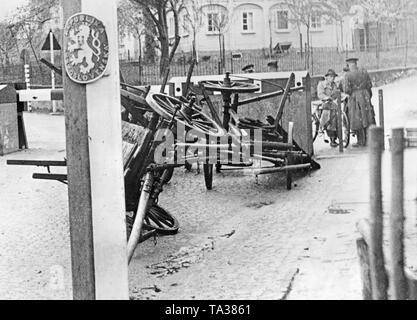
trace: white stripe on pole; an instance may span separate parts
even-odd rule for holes
[[[24,66],[25,70],[25,80],[27,89],[30,90],[31,86],[30,81],[31,80],[30,75],[30,65],[27,64]],[[28,101],[27,106],[28,104],[28,111],[31,112],[32,112],[32,106],[31,102]]]
[[[104,23],[108,36],[110,54],[108,64],[108,74],[99,80],[86,86],[90,159],[91,189],[93,224],[94,252],[96,299],[100,300],[129,299],[127,250],[125,218],[125,203],[123,167],[120,108],[114,106],[120,106],[120,89],[118,49],[117,0],[110,0],[104,1],[98,5],[96,0],[81,0],[82,12],[86,14],[90,14]]]

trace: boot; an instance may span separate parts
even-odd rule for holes
[[[333,148],[335,148],[339,146],[340,145],[336,142],[336,138],[334,137],[331,138],[330,146]]]
[[[362,130],[358,130],[356,134],[357,138],[357,143],[352,145],[352,147],[357,148],[363,147],[365,145],[364,136],[364,131]]]
[[[363,131],[363,146],[365,147],[367,146],[368,138],[368,131],[366,127]]]

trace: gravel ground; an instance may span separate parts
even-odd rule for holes
[[[306,176],[297,177],[293,191],[287,192],[282,175],[263,176],[257,182],[254,177],[228,174],[215,175],[213,192],[206,192],[203,176],[178,170],[160,199],[160,204],[168,209],[180,220],[181,228],[178,235],[157,239],[157,245],[151,239],[139,247],[130,268],[131,298],[139,299],[361,299],[360,276],[355,244],[357,236],[355,225],[358,220],[368,214],[368,158],[366,150],[348,150],[342,157],[319,141],[316,146],[317,156],[331,156],[319,161],[323,168]],[[6,159],[51,159],[62,160],[65,156],[64,118],[46,115],[25,114],[31,150],[0,158],[0,298],[5,299],[71,299],[71,277],[66,186],[55,183],[30,180],[32,173],[44,169],[7,167]],[[417,77],[412,77],[384,87],[385,93],[387,128],[400,125],[417,127],[416,90],[412,90]],[[408,151],[407,156],[407,204],[414,209],[417,173],[411,164],[415,151]],[[389,193],[389,155],[387,154],[384,184],[385,191]]]

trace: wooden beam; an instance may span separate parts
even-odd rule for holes
[[[81,12],[95,17],[104,23],[108,35],[110,55],[107,75],[96,82],[86,85],[74,83],[64,71],[64,98],[66,122],[70,225],[73,284],[73,295],[75,300],[110,299],[128,299],[128,283],[124,194],[120,104],[120,83],[119,78],[116,0],[108,0],[99,4],[94,0],[62,0],[65,21],[73,15]],[[63,45],[67,41],[64,34]]]
[[[370,226],[370,242],[368,243],[370,252],[370,261],[372,285],[373,300],[387,300],[388,277],[385,268],[385,263],[383,249],[383,219],[382,196],[382,158],[384,133],[382,128],[376,127],[372,127],[370,130],[370,139],[369,143],[370,153],[370,214],[369,222]]]
[[[362,294],[364,300],[372,300],[372,294],[371,277],[369,257],[369,247],[366,241],[362,238],[357,240],[357,247],[360,265],[362,284]]]
[[[391,272],[390,283],[390,288],[392,288],[392,296],[394,300],[406,300],[408,296],[408,286],[405,274],[404,267],[405,256],[404,251],[404,193],[404,148],[405,144],[404,133],[404,129],[400,128],[392,131],[391,159],[392,167],[391,171],[392,177],[391,179],[392,183],[390,223],[390,268]]]
[[[384,137],[383,148],[385,151],[385,124],[384,105],[384,96],[383,91],[381,88],[378,92],[379,100],[379,125],[382,129],[383,127]]]

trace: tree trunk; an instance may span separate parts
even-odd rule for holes
[[[222,35],[222,53],[223,69],[223,73],[227,72],[226,71],[226,58],[225,41],[225,37],[223,33]]]
[[[142,49],[141,36],[140,33],[138,37],[139,43],[139,58],[138,56],[139,62],[139,85],[142,85],[142,54]]]
[[[308,24],[307,29],[307,44],[306,53],[307,69],[310,70],[310,57],[311,53],[310,44],[310,27]]]
[[[222,56],[223,58],[222,52],[222,48],[221,33],[219,33],[219,58],[221,69],[223,66],[223,61],[221,60],[223,60]]]
[[[161,49],[160,68],[160,77],[162,78],[164,75],[166,71],[169,66],[169,54],[170,56],[169,49],[169,43],[167,39],[160,38]]]
[[[195,28],[193,31],[193,45],[192,43],[193,49],[193,60],[194,58],[197,62],[198,64],[199,60],[198,62],[197,46],[197,36]]]

